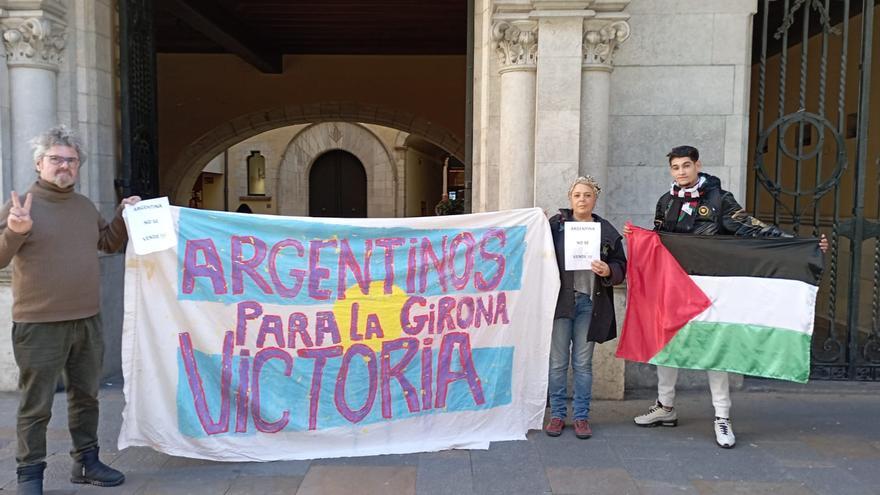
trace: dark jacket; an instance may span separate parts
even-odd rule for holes
[[[743,237],[790,237],[774,225],[766,224],[746,213],[730,192],[721,189],[721,184],[719,178],[703,173],[698,174],[706,178],[706,182],[700,190],[700,196],[697,200],[697,205],[694,211],[695,218],[692,224],[686,226],[676,223],[672,229],[668,228],[666,218],[673,203],[673,197],[668,191],[658,200],[655,212],[654,230],[667,232],[688,233],[699,235],[733,235]]]
[[[622,237],[609,222],[593,214],[594,220],[601,223],[601,239],[600,258],[609,265],[611,272],[610,277],[600,277],[595,274],[592,298],[593,312],[587,340],[601,343],[614,339],[617,335],[617,328],[613,298],[613,286],[622,283],[625,279],[627,260],[622,245]],[[574,318],[575,305],[574,272],[565,270],[564,236],[564,222],[573,220],[571,209],[560,209],[558,214],[549,219],[555,249],[561,284],[554,318]]]

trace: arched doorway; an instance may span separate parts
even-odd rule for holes
[[[464,160],[464,143],[458,135],[421,116],[380,106],[346,101],[329,101],[307,107],[299,106],[284,107],[271,112],[261,111],[242,115],[230,121],[220,124],[183,148],[172,161],[173,165],[161,171],[162,191],[178,205],[185,205],[190,198],[191,192],[189,185],[194,183],[207,163],[228,148],[259,134],[292,125],[324,123],[331,122],[378,125],[420,136],[431,143],[445,150],[460,161]],[[283,215],[306,215],[304,207],[302,211],[282,211]],[[394,211],[377,215],[388,217],[395,215]],[[368,158],[362,157],[365,163]]]
[[[341,150],[332,150],[323,154],[314,161],[309,173],[309,216],[317,217],[363,218],[367,216],[367,179],[365,170],[360,160],[351,153]]]

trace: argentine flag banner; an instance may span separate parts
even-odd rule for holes
[[[823,263],[816,239],[781,238],[765,239],[658,233],[635,227],[627,242],[629,260],[626,316],[616,356],[629,360],[671,367],[726,371],[804,383],[809,379],[811,339],[813,331],[816,299]]]
[[[169,249],[140,256],[129,249],[126,255],[124,324],[122,348],[125,405],[118,447],[146,446],[170,455],[225,461],[264,461],[406,453],[454,448],[487,448],[491,441],[524,440],[527,430],[541,428],[545,407],[550,336],[559,280],[548,222],[539,208],[457,216],[385,219],[319,219],[239,214],[170,207],[177,243]]]

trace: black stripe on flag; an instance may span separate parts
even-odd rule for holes
[[[745,238],[726,235],[708,236],[670,233],[660,233],[660,239],[663,244],[689,275],[718,276],[742,276],[798,280],[813,285],[819,285],[823,268],[823,258],[818,246],[818,240],[814,238]]]

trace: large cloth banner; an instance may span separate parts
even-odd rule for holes
[[[213,212],[171,207],[178,242],[174,248],[137,257],[130,248],[126,254],[125,313],[122,348],[125,406],[118,447],[147,446],[171,455],[226,461],[264,461],[419,452],[453,448],[487,448],[490,441],[525,439],[527,430],[541,428],[545,408],[550,334],[559,281],[547,219],[540,209],[409,219],[314,219]]]

